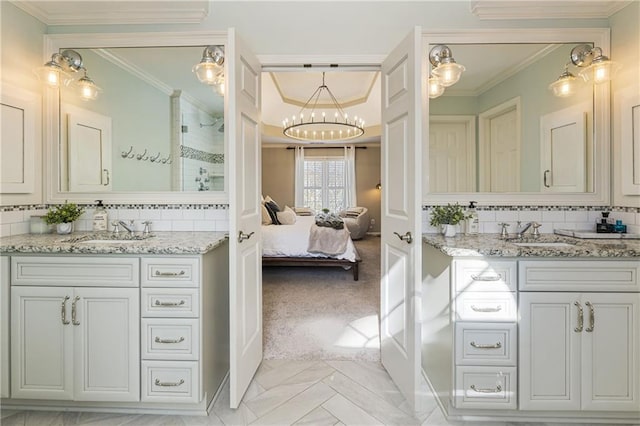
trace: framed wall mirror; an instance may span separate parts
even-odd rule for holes
[[[563,72],[574,47],[583,44],[609,50],[609,29],[525,29],[521,30],[477,30],[425,33],[426,57],[434,45],[447,45],[458,63],[466,67],[459,81],[445,89],[443,94],[428,101],[424,140],[428,142],[423,151],[429,172],[424,174],[424,204],[475,200],[486,205],[608,205],[609,201],[609,85],[581,82],[574,94],[568,97],[555,97],[549,87]],[[580,69],[570,64],[569,71],[577,76]]]
[[[111,203],[188,203],[211,204],[228,202],[225,156],[227,144],[225,132],[225,99],[223,93],[198,81],[191,68],[202,59],[204,47],[212,45],[225,46],[227,33],[137,34],[66,34],[46,36],[46,55],[48,61],[52,53],[70,49],[81,55],[88,75],[103,90],[95,100],[84,101],[72,87],[45,90],[45,136],[48,168],[47,197],[49,202],[75,201],[87,203],[99,198]]]

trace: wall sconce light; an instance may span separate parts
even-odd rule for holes
[[[224,52],[222,46],[211,45],[204,48],[201,61],[192,68],[192,72],[194,72],[201,83],[214,86],[219,83],[219,78],[223,76]]]
[[[445,88],[437,77],[429,76],[428,83],[428,94],[430,99],[436,98],[440,96],[444,93]]]
[[[376,185],[376,189],[378,190],[381,190],[382,186],[380,182]]]
[[[440,80],[440,84],[445,87],[449,87],[459,81],[461,74],[465,71],[465,67],[456,63],[448,46],[444,45],[436,45],[431,50],[429,54],[430,63],[434,66],[432,74]]]
[[[600,84],[609,81],[614,77],[616,72],[620,69],[621,65],[616,62],[611,61],[608,57],[603,55],[601,47],[592,47],[586,43],[573,48],[570,55],[572,63],[578,67],[586,67],[578,73],[587,82],[592,81],[596,84]]]
[[[82,70],[85,75],[79,79],[76,84],[79,91],[79,95],[82,100],[95,100],[101,90],[87,75],[87,71],[83,64],[82,56],[77,52],[73,50],[65,50],[60,53],[54,53],[50,61],[35,70],[35,72],[39,79],[52,88],[57,88],[61,86],[68,86],[74,79],[72,74]]]
[[[550,84],[548,87],[553,93],[556,97],[568,97],[574,94],[577,88],[579,80],[571,73],[568,70],[569,62],[565,66],[564,72],[559,76],[557,80]]]

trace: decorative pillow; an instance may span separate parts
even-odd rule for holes
[[[264,202],[265,204],[270,202],[274,204],[277,210],[277,211],[281,211],[281,210],[278,204],[277,204],[269,195],[264,198]]]
[[[280,210],[275,202],[271,201],[266,201],[266,199],[265,198],[265,202],[264,206],[265,206],[273,224],[277,225],[281,225],[278,219],[277,214]]]
[[[293,225],[296,221],[296,214],[292,209],[287,206],[286,205],[284,211],[276,213],[278,219],[281,225]]]
[[[262,225],[270,225],[273,223],[268,211],[264,204],[263,203],[261,207],[262,215]]]
[[[306,207],[294,207],[293,209],[297,216],[312,216],[316,213],[310,208]]]
[[[349,213],[354,214],[360,214],[364,211],[364,207],[350,207],[346,209],[346,213],[349,214]]]

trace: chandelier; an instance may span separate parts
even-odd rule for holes
[[[298,115],[292,116],[290,121],[288,117],[282,121],[284,135],[290,138],[302,141],[327,142],[349,140],[364,135],[364,119],[356,117],[350,119],[325,83],[325,73],[322,72],[322,83],[310,97],[301,109]],[[318,101],[325,91],[332,105],[318,105]],[[318,108],[330,110],[335,110],[333,117],[327,117],[327,111],[322,111],[320,115],[316,117],[316,112]]]

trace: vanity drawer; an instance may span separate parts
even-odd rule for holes
[[[476,323],[460,322],[456,324],[456,365],[493,365],[516,366],[517,354],[517,323]]]
[[[108,287],[138,287],[140,282],[139,273],[139,262],[137,258],[110,256],[11,256],[11,285],[38,286]]]
[[[197,318],[199,315],[199,289],[195,288],[141,288],[141,317],[170,317]]]
[[[141,283],[143,287],[198,287],[200,280],[199,258],[188,258],[166,257],[164,258],[142,258],[142,266]]]
[[[515,410],[517,407],[517,386],[516,367],[480,367],[462,366],[456,368],[456,381],[455,404],[456,408],[496,409]]]
[[[479,321],[496,322],[511,321],[515,322],[517,317],[517,310],[516,293],[506,292],[464,292],[457,295],[455,303],[456,317],[457,321]]]
[[[146,402],[191,403],[199,402],[202,398],[200,394],[198,378],[199,376],[199,363],[195,361],[142,361],[142,390],[141,401]]]
[[[141,324],[142,350],[141,359],[185,360],[199,360],[199,328],[197,319],[157,319],[142,319]]]
[[[469,291],[516,291],[517,287],[517,261],[501,261],[469,259],[462,260],[454,260],[454,279],[456,292]]]
[[[577,291],[640,292],[640,264],[637,260],[623,261],[590,260],[592,261],[573,260],[559,261],[519,261],[519,286],[521,291]]]

